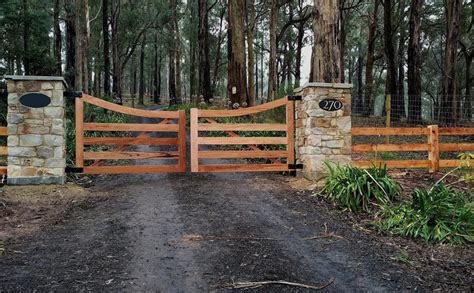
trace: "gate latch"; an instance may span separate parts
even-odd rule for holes
[[[64,91],[63,94],[64,97],[71,98],[82,98],[82,94],[84,94],[80,91]]]
[[[290,101],[300,101],[302,100],[302,96],[287,96],[287,99]]]

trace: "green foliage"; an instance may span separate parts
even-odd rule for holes
[[[6,74],[13,74],[12,65],[8,66],[6,60],[19,62],[21,60],[23,64],[23,69],[17,69],[17,74],[23,74],[24,69],[30,75],[52,75],[55,73],[54,66],[54,60],[50,53],[50,39],[49,35],[52,25],[52,19],[49,14],[49,1],[32,0],[25,2],[14,0],[3,0],[0,6],[0,45],[0,75]],[[26,8],[22,3],[27,3]],[[25,48],[25,41],[27,46]]]
[[[326,197],[332,200],[341,206],[349,209],[354,212],[365,211],[369,211],[369,204],[374,201],[382,205],[388,204],[400,191],[400,186],[388,176],[386,168],[373,168],[365,170],[347,165],[345,166],[333,165],[326,163],[327,168],[329,171],[329,176],[322,191]]]
[[[380,229],[388,231],[392,233],[417,238],[421,238],[428,242],[435,243],[441,243],[446,242],[460,244],[474,241],[474,211],[473,194],[460,192],[448,187],[441,183],[428,190],[420,189],[415,189],[412,194],[412,201],[392,207],[383,207],[380,214],[383,218]]]

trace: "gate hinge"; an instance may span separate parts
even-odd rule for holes
[[[65,173],[82,173],[84,172],[84,168],[76,167],[66,167],[65,171],[67,172]]]
[[[303,169],[304,165],[302,164],[289,164],[288,167],[290,170],[299,170]]]
[[[288,100],[291,101],[300,101],[302,100],[302,96],[287,96]]]
[[[64,91],[63,94],[64,97],[69,98],[82,98],[83,93],[80,91]]]

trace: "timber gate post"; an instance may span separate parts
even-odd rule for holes
[[[302,100],[296,103],[296,148],[297,162],[304,165],[302,172],[303,176],[318,183],[322,183],[322,180],[328,176],[325,162],[340,164],[347,164],[351,162],[351,84],[329,83],[309,83],[295,90],[295,94],[302,96]]]
[[[66,142],[65,137],[66,133],[65,104],[63,93],[65,88],[65,80],[61,77],[37,76],[5,76],[7,81],[8,97],[8,112],[7,116],[8,128],[8,184],[17,185],[40,184],[65,184],[66,153],[65,148]]]

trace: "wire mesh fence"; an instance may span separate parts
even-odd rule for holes
[[[474,127],[474,104],[473,97],[468,95],[448,96],[439,95],[435,96],[409,96],[387,95],[376,97],[371,105],[364,105],[363,101],[357,99],[353,99],[352,109],[353,117],[352,119],[353,127],[417,127],[435,124],[444,127]]]

